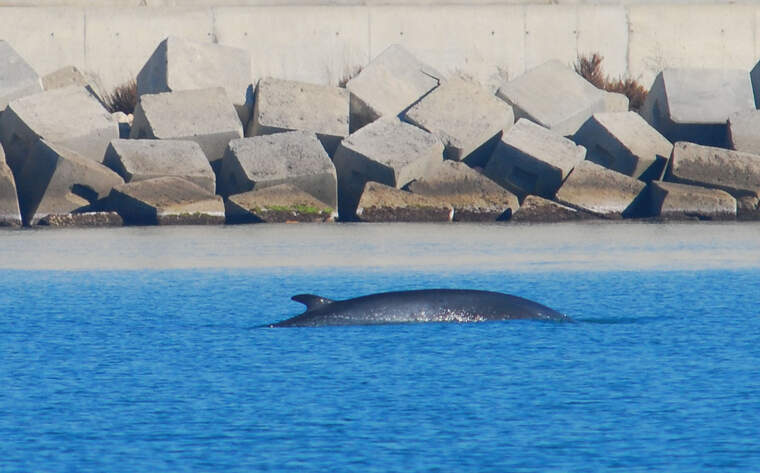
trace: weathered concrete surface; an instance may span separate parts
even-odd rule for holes
[[[578,131],[573,137],[574,141],[587,149],[587,159],[608,168],[629,176],[645,181],[661,178],[673,148],[672,144],[637,113],[633,112],[624,112],[620,113],[598,113],[593,115]]]
[[[277,185],[230,196],[225,202],[226,216],[226,223],[296,222],[325,222],[332,221],[338,213],[333,208],[313,196],[290,184]]]
[[[556,200],[563,204],[607,218],[636,217],[640,212],[640,196],[647,185],[641,181],[603,167],[590,161],[581,161],[573,170],[557,193]]]
[[[139,181],[158,177],[175,176],[192,182],[213,194],[216,190],[216,177],[205,155],[197,142],[189,141],[159,140],[130,140],[118,139],[112,141],[106,151],[103,164],[115,171],[127,182]]]
[[[39,75],[35,71],[16,51],[8,42],[0,39],[0,114],[9,102],[15,99],[43,91]]]
[[[718,189],[709,189],[698,186],[659,181],[652,181],[649,185],[649,215],[668,219],[695,218],[710,220],[723,219],[732,219],[736,217],[737,209],[736,199],[726,192]]]
[[[0,226],[20,226],[22,222],[19,207],[16,187],[14,177],[10,169],[3,159],[2,147],[0,145]]]
[[[228,147],[219,173],[218,188],[221,195],[226,196],[286,183],[291,184],[330,206],[337,207],[337,177],[335,167],[314,133],[302,131],[289,132],[232,140]]]
[[[735,113],[729,116],[727,125],[729,142],[730,147],[734,150],[756,154],[760,154],[760,110],[753,109]]]
[[[750,78],[746,70],[721,69],[689,69],[685,68],[673,69],[668,68],[658,74],[641,109],[642,116],[671,142],[685,141],[712,146],[728,146],[726,122],[730,115],[736,112],[754,109],[755,105]]]
[[[593,218],[592,215],[541,197],[533,195],[529,195],[524,200],[518,211],[513,215],[511,221],[515,222],[536,223],[548,223],[570,221],[574,221]]]
[[[737,199],[737,217],[739,220],[748,221],[746,220],[755,221],[760,220],[760,198],[757,196],[742,196]]]
[[[593,113],[606,111],[606,93],[594,86],[561,62],[551,60],[502,85],[497,92],[497,96],[513,106],[516,119],[526,118],[564,136],[573,135],[578,129]]]
[[[451,221],[454,213],[453,207],[447,203],[428,197],[401,190],[376,182],[367,182],[357,207],[356,214],[361,221],[370,222],[442,222]]]
[[[445,146],[444,157],[451,160],[464,161],[471,165],[480,165],[485,164],[502,132],[510,128],[514,122],[512,107],[500,100],[476,82],[455,76],[435,89],[407,111],[404,115],[404,119],[438,136]]]
[[[290,131],[306,131],[315,133],[331,157],[341,140],[349,134],[349,100],[348,91],[344,88],[268,78],[260,80],[256,88],[256,95],[252,119],[248,127],[246,136],[257,136]]]
[[[133,123],[130,135],[131,139],[151,138],[195,141],[200,145],[212,166],[219,166],[216,162],[222,159],[227,145],[231,140],[243,137],[243,128],[236,111],[224,89],[218,87],[213,88],[142,95],[135,110]]]
[[[503,135],[485,169],[485,174],[498,183],[521,196],[534,194],[552,198],[572,169],[586,157],[586,148],[577,145],[568,139],[525,118],[521,119]]]
[[[53,214],[67,214],[80,209],[84,210],[108,195],[112,188],[125,182],[120,176],[105,166],[60,145],[39,139],[31,149],[23,167],[16,173],[19,192],[19,202],[24,225],[34,225],[43,217]]]
[[[384,117],[362,128],[342,141],[336,152],[333,161],[337,170],[339,194],[339,214],[343,220],[352,220],[366,181],[376,181],[398,189],[414,180],[422,178],[438,163],[443,160],[444,146],[436,136],[410,124],[402,122],[394,117]]]
[[[47,215],[39,220],[37,224],[41,226],[60,227],[117,227],[123,225],[123,219],[115,212],[80,212],[82,213],[56,214]]]
[[[604,111],[607,113],[621,112],[625,112],[629,111],[630,102],[627,96],[621,93],[606,92],[605,97],[605,104]]]
[[[127,225],[220,224],[225,222],[224,202],[221,198],[196,185],[179,177],[160,177],[146,180],[127,183],[114,188],[108,198],[110,207],[118,213]]]
[[[438,164],[428,173],[419,180],[410,183],[406,188],[413,193],[434,198],[452,205],[454,209],[453,221],[483,221],[508,220],[519,207],[519,202],[517,197],[488,178],[461,162],[447,160]]]
[[[46,91],[70,87],[83,87],[100,103],[105,107],[104,94],[104,90],[99,79],[95,74],[89,73],[85,74],[76,67],[71,65],[63,67],[45,75],[41,79],[43,89]]]
[[[737,198],[747,195],[754,196],[760,194],[760,156],[753,154],[684,142],[675,143],[670,165],[667,172],[666,179],[670,181],[721,189],[726,191]]]
[[[12,101],[0,117],[0,138],[5,148],[7,162],[15,172],[18,172],[30,149],[39,138],[66,147],[95,162],[102,162],[106,148],[111,140],[119,137],[118,124],[108,112],[86,89],[79,87],[68,87],[31,95]]]
[[[246,125],[250,118],[253,100],[251,77],[251,58],[249,53],[242,49],[216,44],[191,41],[175,36],[170,36],[160,42],[136,77],[138,95],[219,87],[223,87],[237,111],[242,124]]]
[[[346,86],[350,94],[350,129],[351,133],[383,116],[398,116],[438,85],[443,76],[419,60],[400,44],[393,44],[376,57],[354,77],[347,82]]]

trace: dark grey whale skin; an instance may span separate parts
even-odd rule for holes
[[[516,319],[530,319],[550,321],[572,321],[569,317],[541,304],[520,297],[496,292],[458,289],[430,289],[379,293],[345,300],[334,301],[318,296],[307,294],[295,295],[292,299],[307,305],[307,310],[298,316],[270,325],[272,327],[305,327],[434,322],[473,322]]]

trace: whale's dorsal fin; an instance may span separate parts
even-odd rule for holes
[[[292,296],[292,300],[306,305],[307,311],[315,309],[320,307],[324,305],[332,303],[333,301],[327,298],[311,294],[300,294]]]

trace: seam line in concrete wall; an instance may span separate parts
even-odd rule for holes
[[[217,44],[218,44],[218,37],[217,28],[216,13],[217,7],[213,7],[212,9],[211,7],[211,33],[212,37],[211,39],[212,43]]]
[[[626,33],[626,41],[625,64],[625,72],[624,70],[625,77],[631,77],[631,49],[630,43],[631,37],[631,28],[630,11],[627,7],[623,10],[625,11]]]

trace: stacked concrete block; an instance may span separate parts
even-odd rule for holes
[[[91,73],[86,74],[82,72],[75,66],[66,66],[45,75],[41,78],[43,89],[46,91],[70,87],[83,87],[99,102],[105,106],[102,88],[100,81],[97,76]]]
[[[142,95],[135,110],[133,123],[130,134],[130,139],[163,139],[196,141],[203,150],[209,162],[215,167],[220,165],[228,143],[232,140],[243,137],[243,128],[237,114],[224,89],[218,88],[202,89]]]
[[[686,141],[706,145],[723,147],[728,145],[726,124],[729,116],[736,112],[754,109],[755,105],[749,73],[742,70],[694,69],[664,69],[656,78],[641,109],[642,116],[671,142]]]
[[[313,196],[290,184],[277,185],[230,196],[225,202],[226,218],[227,223],[257,223],[268,222],[272,223],[295,222],[323,222],[332,221],[338,213],[333,208]]]
[[[760,109],[760,61],[755,65],[750,72],[750,78],[752,86],[754,99],[756,108]]]
[[[286,183],[291,184],[330,206],[337,207],[337,180],[335,167],[315,135],[308,132],[297,131],[233,140],[228,146],[219,175],[218,186],[220,194],[226,196]]]
[[[649,212],[651,216],[657,216],[670,219],[695,218],[711,220],[724,219],[732,219],[736,217],[737,209],[736,199],[726,192],[718,189],[709,189],[702,187],[668,182],[654,181],[649,184]]]
[[[318,85],[270,78],[260,80],[257,86],[253,115],[245,136],[257,136],[290,131],[308,131],[316,134],[329,155],[332,156],[341,140],[349,134],[349,102],[348,91],[339,87]]]
[[[347,220],[353,219],[359,198],[367,181],[375,181],[399,189],[416,179],[422,178],[438,163],[443,160],[444,146],[436,136],[412,125],[402,122],[394,117],[387,117],[378,120],[364,127],[343,140],[335,154],[334,161],[338,176],[339,198],[339,213],[342,219]]]
[[[11,46],[8,42],[0,39],[0,114],[4,110],[8,103],[18,98],[37,93],[43,90],[39,75],[33,69]]]
[[[3,159],[3,153],[1,145],[0,147],[0,226],[18,226],[22,224],[15,181],[14,177],[10,169]]]
[[[159,177],[174,176],[183,178],[200,186],[213,194],[216,190],[216,177],[205,155],[197,142],[187,141],[159,140],[127,140],[119,139],[112,141],[106,151],[104,164],[116,172],[127,182],[132,182]]]
[[[721,189],[726,191],[737,198],[744,196],[756,196],[760,194],[760,156],[753,154],[684,142],[678,142],[674,146],[671,162],[666,177],[669,181]]]
[[[503,135],[485,169],[485,174],[498,183],[521,196],[531,194],[552,198],[574,167],[585,159],[586,152],[585,148],[550,130],[527,119],[521,119]]]
[[[125,223],[131,225],[220,224],[225,222],[224,204],[222,198],[197,185],[178,177],[161,177],[128,183],[113,188],[108,198],[110,207],[122,217]]]
[[[734,150],[756,154],[760,154],[760,110],[753,109],[735,113],[729,116],[727,125],[728,127],[728,135],[730,148]]]
[[[111,140],[119,137],[118,125],[109,112],[86,90],[80,87],[66,87],[21,98],[10,102],[6,110],[0,117],[0,139],[5,147],[8,163],[15,172],[19,170],[31,147],[40,139],[71,149],[80,155],[95,162],[102,162],[106,148]]]
[[[451,160],[464,161],[471,165],[481,165],[485,164],[502,132],[510,128],[514,122],[514,116],[512,108],[476,82],[459,77],[455,77],[441,85],[409,109],[404,115],[404,119],[438,136],[445,146],[444,157]]]
[[[518,211],[512,217],[511,221],[515,222],[534,223],[564,222],[569,221],[575,221],[593,217],[589,214],[541,197],[533,195],[529,195],[524,200]]]
[[[610,113],[619,112],[625,112],[629,111],[630,106],[630,102],[629,98],[625,95],[621,93],[607,92],[605,95],[605,103],[604,112]]]
[[[506,220],[520,207],[517,196],[503,188],[488,178],[461,162],[446,160],[439,164],[419,180],[410,183],[407,187],[413,193],[434,198],[452,205],[454,209],[453,220],[458,221],[483,221]]]
[[[218,87],[223,87],[239,115],[242,124],[247,124],[250,117],[253,97],[251,83],[251,55],[245,50],[218,44],[193,42],[177,37],[170,36],[161,42],[138,74],[137,79],[137,91],[139,95]]]
[[[641,209],[641,196],[646,184],[641,181],[603,167],[590,161],[583,161],[577,165],[556,194],[556,200],[562,204],[606,218],[636,217],[640,215]]]
[[[757,196],[752,196],[748,195],[737,198],[737,218],[740,220],[747,220],[756,221],[760,220],[760,198]]]
[[[587,149],[587,159],[608,168],[629,176],[645,181],[661,178],[673,147],[670,142],[635,112],[623,112],[621,113],[598,113],[593,115],[578,131],[574,136],[574,141]]]
[[[112,188],[125,182],[120,176],[108,168],[63,146],[39,139],[31,149],[22,169],[16,172],[19,195],[19,202],[24,223],[28,225],[34,225],[42,218],[48,215],[65,214],[89,208],[108,195]]]
[[[356,212],[357,217],[362,221],[369,222],[447,222],[452,220],[454,211],[452,206],[437,199],[404,191],[376,182],[367,182],[360,198]]]
[[[442,79],[442,75],[420,61],[400,45],[394,43],[376,57],[354,77],[347,82],[346,87],[350,93],[350,125],[351,133],[381,117],[399,116],[422,97],[438,86]]]
[[[606,92],[595,87],[561,62],[554,60],[545,63],[502,85],[496,95],[514,107],[515,119],[526,118],[564,136],[573,135],[578,129],[593,113],[606,111]]]

